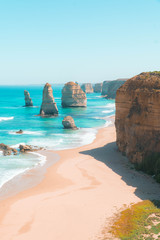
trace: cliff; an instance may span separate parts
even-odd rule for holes
[[[102,91],[102,87],[103,83],[98,83],[96,84],[95,84],[94,88],[94,92],[97,93],[101,93]]]
[[[116,95],[116,92],[118,88],[122,86],[125,82],[125,80],[115,80],[113,81],[104,81],[102,87],[102,91],[101,95],[105,96],[106,98],[110,98],[115,99]]]
[[[142,73],[130,79],[125,83],[117,90],[116,103],[116,119],[115,121],[117,137],[117,144],[120,151],[126,154],[127,157],[134,163],[143,164],[142,170],[144,167],[145,163],[147,157],[153,155],[155,153],[160,153],[160,109],[159,105],[160,101],[160,72],[149,72],[145,73]],[[149,160],[150,168],[154,167],[154,170],[158,168],[154,166],[155,160],[154,161],[152,156]],[[154,171],[150,174],[156,173]],[[160,167],[160,161],[159,164]]]
[[[73,82],[70,82],[66,83],[62,90],[62,107],[86,107],[87,103],[87,100],[86,95],[78,84]]]
[[[33,104],[32,100],[28,91],[24,90],[25,101],[25,105],[26,107],[33,106]]]
[[[86,83],[81,85],[81,89],[86,93],[93,93],[93,91],[94,91],[91,83]]]
[[[45,116],[49,115],[50,116],[54,116],[58,115],[58,109],[56,104],[54,100],[52,87],[51,86],[49,83],[46,83],[43,90],[43,97],[40,113],[41,116]]]

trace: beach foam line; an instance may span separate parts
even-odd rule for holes
[[[0,122],[3,121],[13,120],[15,118],[13,117],[0,117]]]
[[[103,110],[102,113],[109,113],[114,112],[114,109],[110,110]]]
[[[47,160],[46,156],[43,155],[39,153],[35,152],[29,152],[31,153],[26,153],[26,157],[28,154],[28,158],[31,158],[31,155],[36,155],[37,157],[37,163],[34,162],[34,165],[32,167],[28,167],[16,169],[17,168],[10,170],[12,169],[9,169],[5,171],[1,172],[0,187],[0,188],[6,183],[10,181],[17,176],[25,173],[26,172],[39,166],[41,167],[42,166],[46,163]],[[21,164],[20,161],[21,161],[20,159],[18,160],[19,164]],[[23,159],[22,159],[23,162],[25,160]],[[5,161],[5,159],[2,160]],[[12,157],[11,155],[10,157]],[[4,158],[6,158],[5,156]],[[20,155],[19,156],[20,158]]]

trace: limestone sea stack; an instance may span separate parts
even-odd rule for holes
[[[97,93],[101,93],[102,91],[102,87],[103,83],[96,83],[94,87],[94,92]]]
[[[78,129],[75,124],[74,119],[70,116],[68,116],[64,118],[62,122],[63,125],[65,129],[71,129],[75,130]]]
[[[78,84],[73,82],[70,82],[66,83],[62,90],[62,107],[86,107],[87,103],[87,100],[86,95]]]
[[[116,92],[118,88],[124,84],[126,80],[117,79],[119,80],[109,81],[104,81],[102,87],[102,91],[101,95],[105,96],[107,98],[115,99],[116,95]]]
[[[130,79],[125,83],[117,90],[116,103],[116,117],[115,121],[117,137],[117,144],[120,151],[126,154],[127,157],[134,163],[141,163],[148,155],[156,153],[160,153],[160,72],[146,72],[136,76]],[[149,168],[154,165],[154,160],[152,163],[152,157],[149,160],[151,163]],[[157,171],[157,167],[154,166]]]
[[[41,116],[57,116],[58,114],[58,109],[53,96],[53,91],[51,85],[48,83],[46,83],[43,90],[43,96],[41,108],[40,113]]]
[[[28,107],[33,106],[33,104],[32,100],[28,91],[24,90],[25,102],[25,106]]]
[[[93,91],[94,91],[91,83],[86,83],[81,85],[81,89],[86,93],[93,93]]]

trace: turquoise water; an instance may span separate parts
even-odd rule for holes
[[[59,116],[51,118],[41,118],[39,115],[42,98],[43,86],[0,86],[0,142],[11,146],[18,147],[20,143],[29,144],[42,147],[49,149],[55,149],[57,150],[78,147],[90,143],[94,140],[98,128],[110,123],[107,117],[114,114],[115,110],[115,105],[114,100],[107,100],[103,98],[97,93],[87,94],[87,108],[67,108],[63,109],[61,106],[61,92],[63,85],[53,85],[53,94],[59,110]],[[44,158],[38,155],[32,154],[27,154],[6,157],[0,156],[0,186],[6,181],[17,174],[44,162]],[[68,115],[74,118],[76,126],[80,129],[76,131],[63,129],[62,122],[63,118]],[[33,101],[34,107],[30,107],[28,108],[24,107],[24,90],[28,90]],[[25,132],[21,135],[16,134],[15,132],[21,129]]]

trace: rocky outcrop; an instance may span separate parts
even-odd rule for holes
[[[43,148],[35,146],[27,145],[21,145],[23,144],[19,145],[20,152],[23,153],[27,152],[34,151],[42,150]]]
[[[19,134],[23,134],[23,130],[20,129],[20,130],[15,133]]]
[[[96,84],[95,84],[94,88],[94,92],[97,93],[101,93],[102,91],[102,87],[103,83],[98,83]]]
[[[160,102],[160,72],[149,72],[143,73],[132,78],[127,81],[117,90],[116,103],[116,119],[115,121],[117,137],[117,144],[120,151],[126,154],[129,159],[134,163],[142,163],[143,160],[152,153],[160,153]],[[154,161],[150,165],[154,164]],[[152,161],[152,158],[149,159]]]
[[[33,104],[32,100],[28,91],[24,90],[25,102],[25,106],[28,107],[33,106]]]
[[[0,151],[2,151],[4,156],[11,155],[12,154],[17,155],[17,150],[13,148],[9,147],[9,146],[2,143],[0,145]]]
[[[64,118],[62,122],[63,125],[65,129],[71,129],[75,130],[78,129],[75,124],[74,119],[70,116],[68,116]]]
[[[94,91],[91,83],[86,83],[81,85],[81,89],[86,93],[93,93],[93,91]]]
[[[118,88],[122,86],[125,82],[125,80],[116,80],[112,81],[104,81],[102,87],[102,91],[101,95],[105,96],[107,98],[115,99],[116,95],[116,92]]]
[[[43,90],[43,97],[40,113],[41,116],[57,116],[58,114],[58,109],[56,104],[54,100],[52,87],[51,86],[49,83],[46,83]]]
[[[66,83],[62,90],[62,107],[86,107],[87,103],[87,100],[86,95],[78,84],[73,82],[70,82]]]

